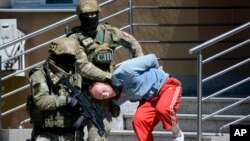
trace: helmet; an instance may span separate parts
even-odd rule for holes
[[[97,1],[98,0],[79,0],[79,2],[76,8],[76,12],[78,15],[86,13],[95,12],[97,11],[98,12],[102,11],[101,10],[99,5]]]
[[[79,45],[75,40],[67,38],[68,37],[64,37],[60,38],[52,42],[49,47],[49,53],[52,54],[58,55],[65,54],[76,55],[79,50]]]

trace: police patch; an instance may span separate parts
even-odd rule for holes
[[[55,51],[57,48],[57,44],[53,43],[51,43],[49,47],[49,51],[51,51],[55,52]]]
[[[89,37],[90,38],[86,38],[82,40],[82,43],[84,47],[88,47],[94,43],[93,39]]]

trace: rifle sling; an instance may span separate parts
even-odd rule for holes
[[[50,94],[52,92],[56,94],[58,93],[58,88],[57,90],[55,85],[54,85],[49,73],[48,63],[46,61],[43,65],[44,70],[46,79],[48,86]]]

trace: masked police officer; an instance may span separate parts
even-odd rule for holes
[[[76,60],[75,56],[79,50],[79,43],[64,37],[55,41],[50,44],[49,49],[50,55],[44,64],[33,69],[30,73],[29,79],[32,89],[32,95],[28,99],[27,106],[27,110],[30,117],[33,125],[32,137],[32,141],[82,141],[83,138],[82,135],[77,140],[76,135],[77,130],[73,126],[79,116],[78,117],[79,112],[77,110],[77,100],[69,95],[69,91],[63,84],[55,85],[62,75],[67,77],[72,85],[80,89],[82,84],[81,76],[77,73],[75,73],[74,64]]]
[[[83,89],[88,90],[89,84],[93,81],[104,81],[111,78],[111,73],[114,69],[115,60],[113,52],[118,46],[122,46],[128,49],[132,55],[132,57],[137,57],[143,55],[142,49],[137,40],[131,35],[107,24],[99,24],[99,18],[100,8],[96,0],[80,0],[76,8],[76,13],[78,14],[81,25],[73,28],[71,33],[67,37],[80,43],[80,53],[77,57],[76,65],[79,72],[83,78]],[[120,114],[120,109],[118,105],[113,104],[111,100],[103,101],[97,101],[93,100],[93,102],[97,102],[100,106],[105,118],[104,120],[105,130],[106,131],[105,135],[101,137],[97,132],[97,129],[90,123],[88,126],[88,141],[107,141],[107,135],[111,128],[112,121],[112,117],[116,117]]]

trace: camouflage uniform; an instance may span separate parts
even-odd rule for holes
[[[27,110],[31,119],[31,121],[34,126],[32,134],[32,140],[39,141],[76,141],[82,141],[82,136],[81,139],[75,139],[75,133],[76,131],[73,126],[79,113],[73,112],[71,107],[67,106],[66,98],[68,94],[68,90],[65,86],[61,84],[57,86],[58,90],[56,91],[52,90],[47,78],[49,77],[53,85],[57,82],[62,75],[64,75],[69,79],[70,83],[76,87],[81,88],[82,82],[81,76],[79,74],[75,73],[74,69],[67,72],[56,64],[52,59],[48,58],[43,66],[39,66],[33,69],[30,73],[29,81],[32,87],[32,94],[31,96],[32,100],[27,103]],[[66,54],[75,55],[79,49],[78,47],[78,43],[73,41],[66,38],[61,38],[50,44],[49,48],[50,54],[60,55],[61,54]]]
[[[113,53],[118,46],[122,46],[128,49],[134,58],[135,57],[142,56],[143,54],[141,47],[136,39],[131,35],[107,24],[98,24],[93,37],[91,33],[86,33],[81,25],[73,28],[71,33],[67,37],[80,43],[80,52],[77,56],[77,60],[76,65],[77,69],[83,78],[83,88],[88,90],[88,86],[91,81],[104,81],[111,78],[111,74],[115,67],[115,59]],[[88,125],[88,141],[107,141],[107,136],[110,131],[112,123],[112,117],[117,117],[120,113],[120,108],[111,101],[110,100],[102,101],[97,101],[93,100],[93,102],[98,102],[105,117],[104,122],[106,132],[104,136],[100,137],[95,126],[90,123]],[[100,8],[95,0],[80,0],[78,6],[77,4],[76,13],[80,16],[81,14],[93,12],[100,12]]]

